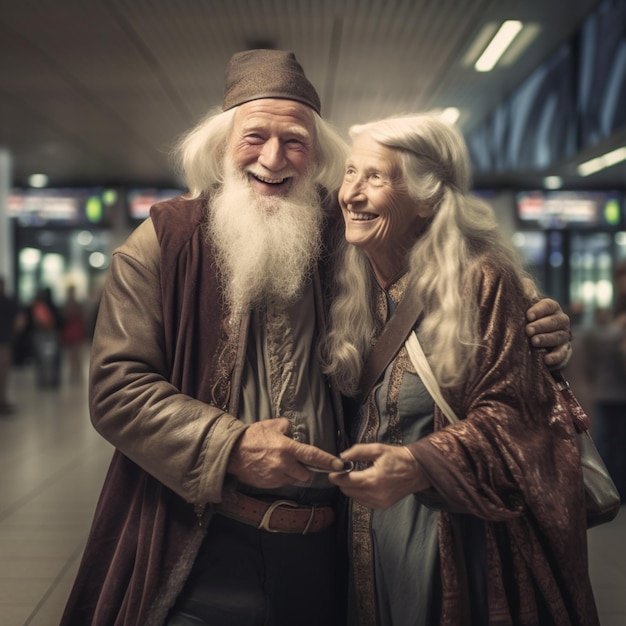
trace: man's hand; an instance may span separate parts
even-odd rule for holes
[[[306,485],[311,481],[313,474],[304,465],[309,465],[329,470],[339,471],[343,470],[343,462],[338,458],[314,446],[297,442],[290,438],[291,423],[285,417],[259,421],[248,426],[234,447],[229,460],[228,471],[241,481],[251,486],[261,488],[275,488],[287,485]]]
[[[430,484],[422,472],[416,460],[406,447],[377,444],[358,444],[343,453],[341,457],[344,461],[365,462],[372,464],[365,469],[353,471],[349,473],[329,473],[329,481],[339,487],[343,493],[369,508],[376,509],[387,509],[406,496],[428,488]]]
[[[549,349],[543,358],[548,367],[564,367],[569,359],[571,352],[570,320],[555,300],[544,298],[528,309],[527,314],[528,323],[526,327],[526,333],[530,338],[532,347],[545,348]]]

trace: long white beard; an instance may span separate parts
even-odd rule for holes
[[[228,163],[226,167],[223,186],[212,199],[208,223],[208,237],[216,249],[216,257],[226,299],[232,310],[239,310],[269,301],[286,304],[291,303],[300,295],[320,251],[322,210],[318,194],[308,178],[292,188],[287,196],[265,196],[255,193],[245,176]]]

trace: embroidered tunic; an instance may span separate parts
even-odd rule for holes
[[[351,542],[352,564],[351,573],[355,586],[359,617],[358,623],[362,625],[415,626],[432,624],[437,610],[436,600],[438,583],[435,573],[438,561],[437,538],[437,525],[438,513],[424,506],[414,497],[408,497],[386,510],[371,510],[356,502],[351,503]],[[360,423],[354,438],[360,443],[384,443],[394,445],[405,445],[431,433],[433,428],[433,402],[414,369],[403,347],[386,370],[383,378],[362,408]],[[376,321],[379,332],[404,293],[407,279],[406,274],[390,286],[388,293],[381,289],[377,294]]]

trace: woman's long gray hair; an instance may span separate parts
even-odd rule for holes
[[[224,159],[232,131],[235,114],[239,106],[224,112],[220,109],[213,109],[198,125],[182,136],[174,147],[173,156],[177,170],[189,191],[189,197],[196,198],[210,193],[223,182],[224,170]],[[347,144],[333,128],[311,109],[315,131],[315,159],[312,180],[329,193],[336,191],[341,183],[343,170],[348,150]]]
[[[419,114],[392,118],[352,127],[350,133],[352,139],[365,134],[398,154],[404,180],[415,204],[432,206],[434,212],[430,224],[411,249],[408,260],[412,288],[416,289],[425,314],[420,333],[427,341],[426,351],[433,356],[429,360],[440,385],[458,384],[474,361],[479,345],[477,307],[468,307],[462,296],[468,285],[478,284],[480,276],[473,261],[485,251],[496,258],[503,271],[508,269],[521,278],[524,274],[521,261],[513,248],[502,236],[490,205],[469,193],[470,171],[468,154],[462,135],[456,128],[432,114]],[[375,289],[374,277],[365,254],[358,248],[344,242],[335,276],[336,294],[330,311],[330,330],[321,347],[327,371],[346,395],[356,395],[364,358],[372,345],[374,330],[372,306]]]

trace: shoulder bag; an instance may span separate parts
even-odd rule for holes
[[[574,395],[569,384],[565,379],[561,370],[551,372],[559,389],[564,403],[571,416],[576,432],[577,443],[580,455],[586,502],[587,529],[612,521],[617,516],[621,504],[620,495],[589,433],[590,420]],[[415,332],[412,332],[407,340],[405,345],[415,369],[434,401],[451,423],[457,423],[459,420],[443,397],[438,384],[429,365]]]

